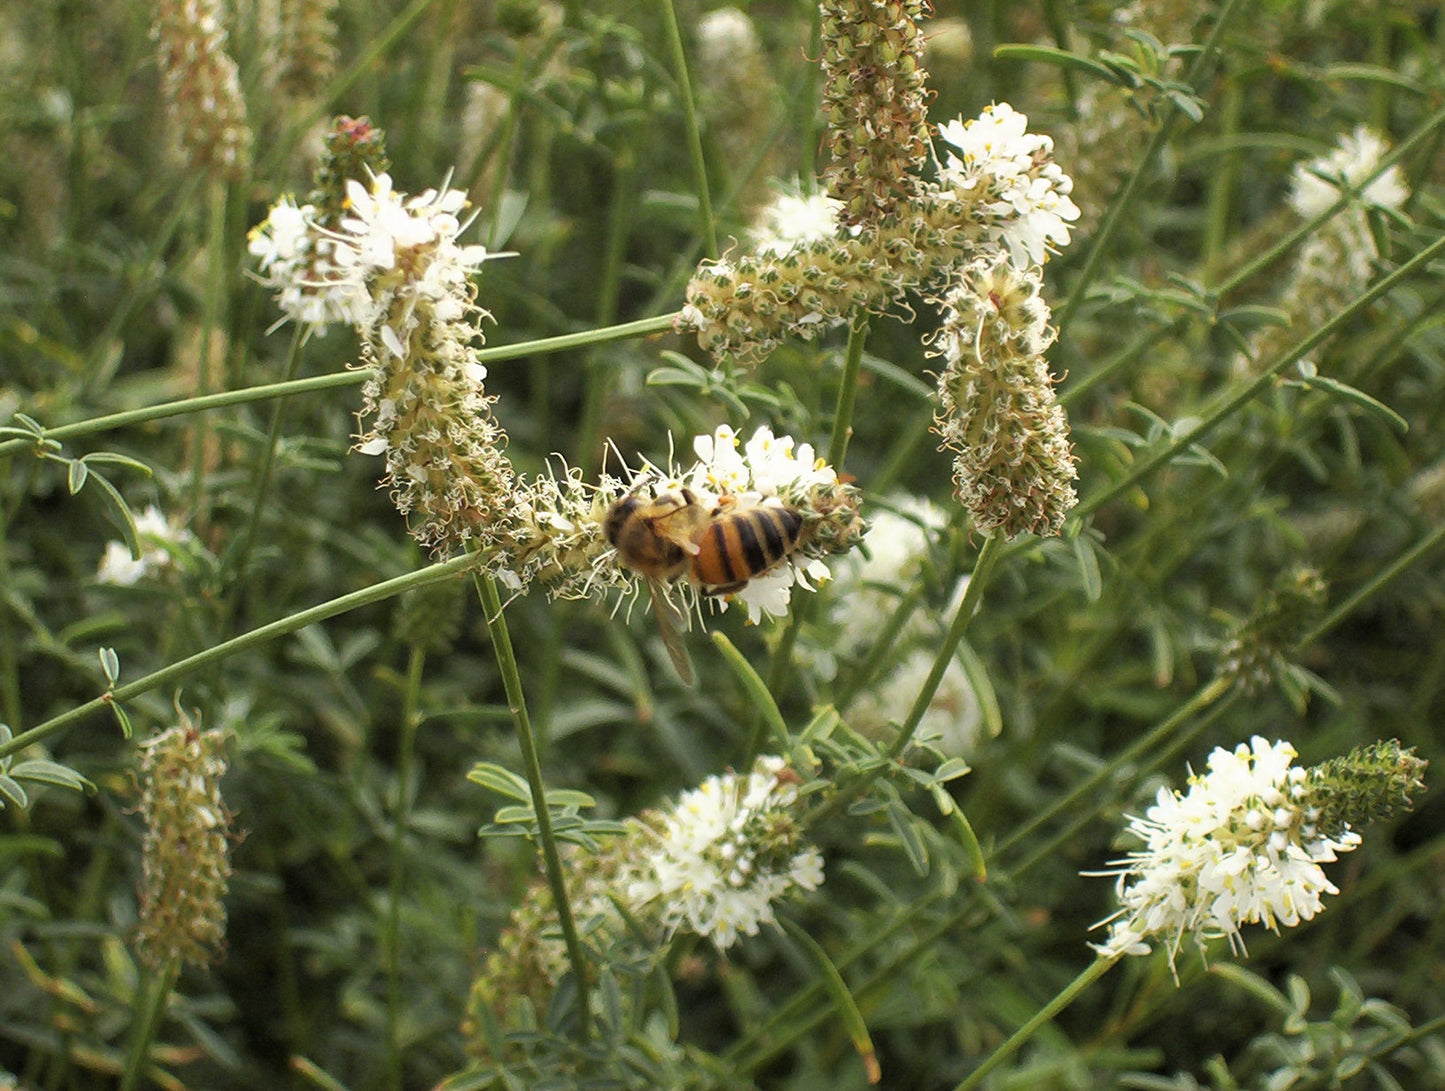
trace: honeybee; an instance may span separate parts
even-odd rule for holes
[[[781,505],[751,505],[739,508],[725,502],[710,512],[687,487],[648,498],[634,492],[615,501],[604,518],[604,534],[616,550],[619,562],[645,579],[665,648],[684,684],[693,685],[695,678],[682,635],[684,617],[666,595],[666,585],[685,575],[707,595],[729,594],[740,590],[752,579],[772,569],[801,547],[804,519],[798,511]]]

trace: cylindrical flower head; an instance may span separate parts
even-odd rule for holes
[[[823,177],[830,194],[844,204],[843,217],[849,224],[873,224],[900,210],[922,191],[919,170],[927,156],[926,93],[927,73],[923,65],[924,37],[917,23],[929,8],[925,0],[821,0],[823,114],[827,127],[825,140],[831,156]]]
[[[1301,567],[1282,575],[1246,621],[1241,623],[1225,644],[1221,656],[1220,675],[1231,678],[1248,693],[1267,683],[1284,656],[1293,650],[1300,638],[1319,616],[1327,595],[1327,584],[1316,569]]]
[[[224,899],[230,874],[230,817],[220,796],[219,782],[226,769],[223,733],[216,731],[200,732],[183,713],[179,724],[151,738],[140,747],[142,792],[140,811],[146,827],[143,844],[143,870],[136,949],[143,961],[156,972],[181,962],[203,967],[210,963],[223,945],[226,923]]]
[[[490,256],[482,246],[461,246],[455,241],[462,228],[456,215],[466,201],[460,190],[430,191],[409,200],[393,192],[388,175],[378,175],[369,189],[355,182],[348,183],[350,209],[337,240],[335,262],[352,270],[357,291],[351,315],[363,338],[363,357],[376,371],[363,387],[364,405],[359,418],[368,428],[359,438],[358,451],[387,457],[383,481],[417,541],[441,553],[475,540],[488,542],[510,511],[516,480],[504,452],[505,434],[490,412],[495,399],[484,392],[485,368],[474,360],[473,345],[481,339],[479,322],[487,313],[475,304],[475,290],[468,278]]]
[[[1065,413],[1054,397],[1053,384],[1043,353],[1054,337],[1047,324],[1050,311],[1041,298],[1038,270],[1019,271],[1004,256],[978,259],[963,270],[959,285],[944,297],[945,312],[935,351],[948,362],[939,379],[940,406],[935,423],[944,447],[955,452],[955,490],[982,533],[1057,535],[1077,496],[1071,483],[1077,475]]]
[[[339,0],[283,0],[281,7],[281,27],[278,41],[279,83],[282,94],[289,96],[309,97],[323,92],[334,73],[337,55],[335,13]]]
[[[1104,957],[1149,953],[1153,942],[1165,943],[1172,963],[1186,936],[1202,949],[1209,938],[1229,937],[1232,950],[1242,949],[1241,926],[1259,922],[1274,931],[1312,918],[1321,910],[1323,895],[1338,892],[1320,867],[1361,844],[1361,836],[1350,827],[1408,805],[1409,793],[1420,788],[1424,763],[1392,743],[1362,748],[1344,758],[1309,769],[1291,766],[1297,751],[1288,743],[1256,737],[1231,751],[1218,748],[1209,757],[1207,774],[1192,777],[1186,794],[1163,788],[1143,818],[1131,818],[1128,830],[1146,843],[1144,848],[1116,861],[1106,875],[1115,875],[1121,908],[1099,925],[1112,924],[1108,941],[1094,946]]]
[[[1006,247],[1019,267],[1045,263],[1051,250],[1070,242],[1069,224],[1079,215],[1069,196],[1073,185],[1051,158],[1051,138],[1026,131],[1027,118],[1000,102],[967,123],[957,119],[939,128],[942,142],[953,149],[938,166],[938,180],[918,185],[916,196],[896,207],[888,218],[843,232],[831,230],[827,219],[812,218],[812,231],[784,247],[769,240],[754,252],[702,263],[687,287],[677,328],[695,330],[702,347],[714,356],[751,366],[765,358],[787,336],[811,338],[862,311],[880,313],[901,304],[909,290],[939,290],[966,262]]]
[[[334,259],[342,220],[349,207],[346,192],[348,182],[366,182],[384,172],[388,164],[384,134],[366,119],[339,116],[326,140],[326,155],[317,170],[314,187],[306,202],[298,206],[289,195],[282,197],[248,236],[248,251],[257,259],[263,285],[276,293],[276,301],[284,317],[301,325],[308,332],[323,336],[331,323],[352,322],[365,286],[357,281],[354,261],[343,267]]]
[[[761,756],[747,776],[732,774],[711,777],[698,788],[683,794],[672,808],[647,821],[652,837],[638,847],[644,861],[622,895],[632,911],[660,921],[666,931],[686,930],[709,939],[721,950],[775,920],[774,903],[796,891],[815,891],[823,882],[823,860],[818,850],[805,841],[795,813],[798,777],[781,757]]]
[[[158,64],[169,109],[179,129],[179,139],[192,167],[231,182],[242,178],[249,161],[251,138],[235,62],[226,52],[227,34],[221,0],[159,0],[152,35],[158,46]]]

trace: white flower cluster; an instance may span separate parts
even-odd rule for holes
[[[769,204],[760,210],[750,232],[750,240],[754,253],[781,256],[787,254],[797,247],[833,238],[839,233],[839,216],[844,206],[841,202],[820,191],[804,196],[796,182],[780,191]]]
[[[456,240],[467,225],[457,217],[468,201],[464,192],[454,189],[428,190],[412,198],[394,191],[389,174],[374,175],[368,187],[353,179],[346,182],[346,212],[333,232],[318,225],[314,205],[297,206],[291,197],[282,198],[250,233],[248,250],[258,261],[264,285],[277,293],[277,303],[285,316],[319,333],[332,322],[345,322],[365,332],[375,331],[381,344],[395,356],[404,358],[406,338],[415,326],[407,321],[418,301],[437,307],[439,319],[460,319],[472,311],[468,278],[487,260],[505,255],[489,253],[483,245],[459,245]],[[398,327],[386,322],[389,312],[402,316]]]
[[[739,509],[758,504],[794,504],[802,501],[814,488],[832,488],[838,485],[837,472],[815,453],[811,444],[796,444],[791,436],[776,437],[768,426],[759,427],[745,445],[729,425],[720,425],[713,434],[695,437],[692,447],[698,461],[685,470],[664,471],[646,462],[634,481],[647,479],[660,480],[659,490],[687,488],[709,511],[717,507],[724,496]],[[750,622],[757,623],[765,616],[781,617],[787,614],[794,585],[813,590],[810,580],[821,581],[830,578],[830,570],[822,560],[797,554],[750,581],[733,596],[744,602]]]
[[[742,935],[756,935],[760,926],[776,921],[774,903],[796,891],[815,891],[823,882],[823,859],[816,848],[802,843],[801,833],[790,811],[797,802],[797,777],[779,756],[761,756],[747,776],[731,774],[710,777],[700,787],[686,793],[660,818],[653,843],[644,849],[641,867],[626,889],[627,901],[640,913],[660,915],[661,924],[671,932],[681,928],[710,939],[719,949],[727,949]]]
[[[951,148],[939,171],[941,184],[971,204],[979,204],[995,221],[987,228],[990,237],[1007,245],[1013,263],[1020,268],[1046,262],[1050,247],[1069,244],[1069,223],[1079,218],[1080,211],[1070,198],[1073,182],[1052,159],[1052,137],[1027,132],[1028,117],[1014,110],[1008,103],[996,103],[985,109],[976,119],[950,121],[939,127],[939,135]]]
[[[310,204],[297,206],[290,195],[282,197],[270,210],[266,219],[251,229],[248,236],[248,252],[257,259],[263,285],[274,292],[283,317],[280,322],[290,319],[309,332],[323,337],[328,326],[339,321],[354,325],[353,306],[357,296],[357,286],[334,261],[335,238],[315,227],[316,207]]]
[[[97,582],[114,586],[133,586],[141,580],[161,573],[174,565],[178,552],[197,546],[195,536],[177,520],[168,519],[156,506],[151,505],[134,521],[141,552],[139,559],[132,557],[129,547],[123,541],[113,540],[108,543],[96,574]]]
[[[1209,757],[1207,774],[1191,777],[1187,794],[1163,788],[1143,818],[1131,818],[1129,830],[1145,841],[1145,847],[1114,863],[1107,875],[1116,875],[1121,909],[1098,925],[1112,924],[1108,941],[1094,946],[1102,955],[1147,954],[1153,941],[1165,942],[1172,962],[1186,934],[1202,948],[1206,939],[1228,936],[1232,949],[1242,949],[1241,926],[1261,922],[1274,931],[1312,918],[1322,907],[1322,895],[1338,893],[1320,866],[1361,843],[1359,835],[1347,828],[1337,837],[1326,836],[1318,825],[1319,812],[1308,803],[1308,770],[1290,765],[1297,753],[1290,743],[1257,737],[1231,751],[1217,747]]]
[[[1328,154],[1294,167],[1289,203],[1302,218],[1309,219],[1319,214],[1339,199],[1343,188],[1358,190],[1361,183],[1376,171],[1389,149],[1386,141],[1362,124],[1352,134],[1342,138],[1339,147]],[[1369,204],[1390,209],[1399,209],[1410,194],[1398,165],[1393,165],[1364,187],[1363,198]]]

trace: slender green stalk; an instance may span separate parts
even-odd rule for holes
[[[1111,958],[1100,957],[1086,969],[994,1051],[984,1063],[957,1086],[954,1091],[971,1091],[979,1085],[985,1077],[1007,1059],[1066,1008],[1091,985],[1102,977],[1114,964],[1119,956]]]
[[[991,535],[984,540],[964,594],[944,639],[937,652],[930,671],[888,752],[889,759],[896,760],[908,746],[931,702],[990,580],[993,569],[1004,547],[1004,541],[1000,535]]]
[[[664,19],[673,62],[687,139],[688,151],[692,162],[699,205],[699,230],[705,246],[705,257],[716,258],[719,252],[707,171],[701,136],[696,99],[692,89],[686,53],[675,7],[674,0],[659,0]]]
[[[840,470],[845,459],[852,434],[852,426],[860,368],[869,328],[869,316],[866,311],[858,311],[850,326],[850,332],[844,359],[844,368],[837,399],[829,447],[828,460],[835,470]]]
[[[13,731],[21,731],[23,710],[19,682],[18,641],[9,608],[0,599],[0,721],[8,724]],[[14,587],[10,569],[7,536],[8,518],[0,509],[0,587]]]
[[[256,473],[255,485],[246,524],[240,538],[240,544],[230,559],[229,567],[233,573],[244,574],[247,560],[253,547],[269,490],[283,412],[286,403],[285,399],[277,399],[274,404],[266,441]],[[290,382],[294,377],[298,363],[303,335],[301,327],[296,326],[283,368],[282,383]],[[232,600],[233,611],[239,600],[239,591]]]
[[[1068,792],[1034,814],[1000,842],[993,855],[1001,858],[1036,831],[1087,798],[1097,797],[1098,790],[1125,770],[1153,754],[1159,747],[1172,738],[1182,725],[1229,692],[1232,684],[1226,679],[1215,679],[1195,693],[1170,715],[1122,750],[1107,764],[1097,769]]]
[[[1060,405],[1067,409],[1090,391],[1137,361],[1141,355],[1157,344],[1179,335],[1183,331],[1185,323],[1180,321],[1161,328],[1147,330],[1136,337],[1126,346],[1075,382],[1071,382],[1058,398]]]
[[[1336,215],[1356,199],[1351,192],[1343,192],[1332,204],[1294,230],[1214,287],[1213,294],[1223,297],[1267,268],[1298,244],[1301,240],[1315,232],[1319,226]],[[1359,183],[1356,192],[1363,192],[1379,177],[1435,134],[1445,122],[1445,107],[1426,118],[1404,141],[1381,159],[1375,170]]]
[[[60,441],[160,419],[235,405],[361,384],[373,374],[372,369],[358,369],[320,376],[256,386],[245,389],[183,399],[111,414],[45,430],[43,438]],[[677,314],[673,313],[612,326],[516,344],[482,348],[472,355],[477,362],[487,364],[543,353],[549,353],[665,332],[673,327]],[[34,441],[24,438],[0,439],[0,457],[35,447]]]
[[[207,213],[208,232],[207,249],[208,276],[203,310],[202,331],[196,363],[196,390],[201,397],[212,393],[212,353],[225,311],[228,265],[225,259],[226,186],[218,181],[209,186]],[[190,510],[196,526],[203,527],[208,520],[203,502],[208,445],[210,440],[208,418],[202,417],[193,428],[193,447],[190,486]]]
[[[477,563],[476,557],[466,555],[397,577],[337,598],[262,626],[165,667],[50,719],[0,745],[0,758],[8,757],[48,738],[61,730],[117,703],[143,694],[196,671],[310,625],[367,605],[459,575]]]
[[[1298,642],[1299,647],[1307,646],[1332,629],[1377,591],[1397,578],[1423,558],[1445,543],[1445,524],[1438,527],[1359,587],[1315,626],[1305,633]]]
[[[937,652],[929,673],[887,753],[890,760],[850,782],[804,816],[804,824],[812,826],[837,813],[864,793],[876,778],[898,759],[910,742],[930,704],[974,613],[1004,546],[1002,538],[996,535],[986,538],[977,558],[967,587],[948,630]]]
[[[151,1045],[158,1031],[180,967],[174,958],[160,973],[143,975],[135,996],[136,1005],[132,1029],[132,1036],[120,1085],[120,1091],[132,1091],[139,1086],[149,1061]]]
[[[1083,267],[1071,286],[1069,297],[1059,312],[1057,322],[1058,336],[1062,336],[1087,294],[1088,289],[1097,273],[1115,231],[1142,191],[1143,182],[1166,145],[1183,114],[1172,101],[1166,101],[1161,123],[1124,186],[1112,203],[1087,253]],[[1197,87],[1214,60],[1225,30],[1243,5],[1242,0],[1229,0],[1220,12],[1210,33],[1191,66],[1185,80],[1188,86]]]
[[[567,894],[560,856],[548,806],[536,739],[529,717],[517,662],[504,616],[503,605],[495,580],[489,575],[476,571],[474,578],[483,607],[522,755],[538,827],[538,833],[548,882],[557,911],[577,990],[578,1038],[584,1040],[588,1037],[590,1020],[588,967]]]
[[[1170,442],[1144,457],[1129,473],[1100,492],[1083,499],[1069,516],[1075,523],[1113,498],[1130,489],[1154,470],[1201,440],[1246,405],[1282,371],[1306,355],[1358,312],[1428,265],[1445,249],[1445,237],[1441,237],[1364,292],[1330,321],[1286,351],[1256,377]]]
[[[400,720],[387,913],[384,928],[384,949],[388,989],[387,1026],[390,1086],[399,1090],[404,1086],[403,1051],[401,1036],[402,1013],[400,920],[404,884],[407,830],[411,802],[410,789],[417,730],[421,720],[420,705],[421,685],[426,656],[425,648],[415,644],[410,650],[404,704]]]
[[[849,337],[845,352],[843,372],[836,400],[827,462],[840,473],[852,433],[852,422],[862,358],[869,330],[868,316],[860,311],[850,324]],[[774,651],[767,678],[767,689],[776,695],[785,683],[793,661],[792,654],[799,632],[810,616],[813,598],[795,602],[788,624]],[[759,738],[758,722],[754,719],[749,736],[755,740]]]

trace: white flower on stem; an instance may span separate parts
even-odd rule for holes
[[[786,255],[797,247],[836,237],[839,232],[839,218],[844,206],[842,202],[821,192],[803,196],[796,181],[776,195],[772,202],[760,210],[750,232],[750,240],[756,254]]]
[[[297,206],[291,196],[282,197],[269,211],[267,218],[249,231],[248,252],[257,259],[261,283],[273,292],[284,320],[294,321],[311,333],[324,337],[327,327],[337,322],[355,324],[364,295],[363,285],[333,261],[335,238],[315,225],[316,209],[312,204]]]
[[[1092,946],[1103,955],[1147,954],[1155,941],[1167,946],[1172,964],[1184,939],[1190,936],[1202,951],[1206,939],[1228,937],[1232,950],[1243,949],[1242,925],[1259,922],[1274,931],[1312,918],[1321,910],[1323,895],[1338,892],[1320,867],[1359,845],[1361,839],[1345,822],[1330,830],[1321,828],[1320,811],[1311,798],[1308,770],[1290,765],[1297,753],[1290,744],[1257,737],[1231,751],[1217,747],[1209,757],[1207,774],[1191,777],[1187,793],[1162,788],[1144,816],[1130,819],[1129,830],[1146,844],[1099,874],[1116,875],[1120,910],[1095,927],[1111,924],[1108,941]]]
[[[97,582],[114,586],[133,586],[141,580],[159,574],[173,566],[178,552],[196,545],[195,536],[177,520],[168,519],[156,506],[150,505],[135,521],[136,535],[141,548],[141,557],[134,558],[125,542],[115,540],[108,542],[96,574]]]
[[[655,819],[651,844],[644,846],[640,866],[625,890],[626,899],[636,914],[658,918],[668,931],[686,930],[709,939],[722,951],[743,935],[756,935],[762,925],[775,922],[775,903],[797,891],[815,891],[823,881],[823,860],[816,847],[806,844],[792,811],[798,800],[797,777],[779,756],[760,757],[748,775],[729,774],[710,777],[701,786],[682,795],[674,806]]]
[[[1334,203],[1345,189],[1358,191],[1361,183],[1377,170],[1390,146],[1367,126],[1361,125],[1352,134],[1342,138],[1339,146],[1330,153],[1294,167],[1289,203],[1302,218],[1309,219],[1319,214]],[[1398,165],[1393,165],[1364,187],[1362,196],[1366,203],[1389,209],[1399,209],[1410,194]]]
[[[1069,226],[1081,213],[1070,197],[1074,183],[1052,159],[1053,141],[1049,136],[1027,132],[1027,116],[1014,110],[1008,103],[996,103],[985,109],[976,119],[950,121],[938,127],[939,136],[950,148],[939,170],[941,184],[969,203],[979,203],[990,221],[987,233],[1006,244],[1014,264],[1021,268],[1045,263],[1050,249],[1070,243]]]

